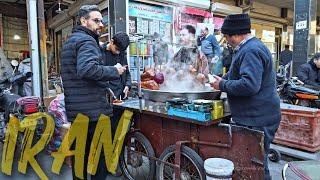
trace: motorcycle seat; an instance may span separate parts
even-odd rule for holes
[[[301,86],[297,86],[295,87],[291,87],[292,90],[297,91],[303,93],[305,93],[319,96],[320,94],[320,92],[316,90],[311,89],[306,87]]]

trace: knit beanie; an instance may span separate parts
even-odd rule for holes
[[[130,43],[129,36],[124,32],[119,32],[115,34],[112,39],[113,39],[114,44],[118,47],[120,51],[125,51]]]
[[[222,33],[227,35],[246,34],[251,32],[251,23],[250,18],[248,14],[234,14],[232,15],[228,15],[224,20],[224,22],[221,28],[221,31]]]

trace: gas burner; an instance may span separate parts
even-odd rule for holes
[[[167,100],[166,105],[168,115],[171,115],[181,117],[198,120],[201,121],[206,121],[211,120],[212,102],[213,101],[205,100],[206,101],[201,100],[201,104],[200,101],[191,101],[191,102],[186,99],[179,98],[175,98],[173,99]]]

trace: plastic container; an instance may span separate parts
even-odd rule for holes
[[[303,107],[299,106],[285,104],[281,104],[281,122],[279,127],[276,133],[274,141],[275,143],[280,144],[299,149],[308,151],[313,152],[320,150],[320,111],[319,109]]]
[[[224,112],[223,107],[223,101],[221,100],[214,100],[212,106],[213,107],[212,110],[211,114],[212,116],[212,120],[218,119],[222,117],[223,117]]]
[[[232,161],[226,159],[220,158],[208,158],[210,159],[206,159],[204,163],[204,168],[206,172],[206,179],[209,180],[232,180],[233,171],[234,169],[234,165]]]
[[[137,43],[130,43],[129,47],[130,55],[137,55]]]

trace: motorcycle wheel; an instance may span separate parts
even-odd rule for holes
[[[297,105],[305,107],[311,107],[311,104],[309,100],[299,100],[299,101]]]

